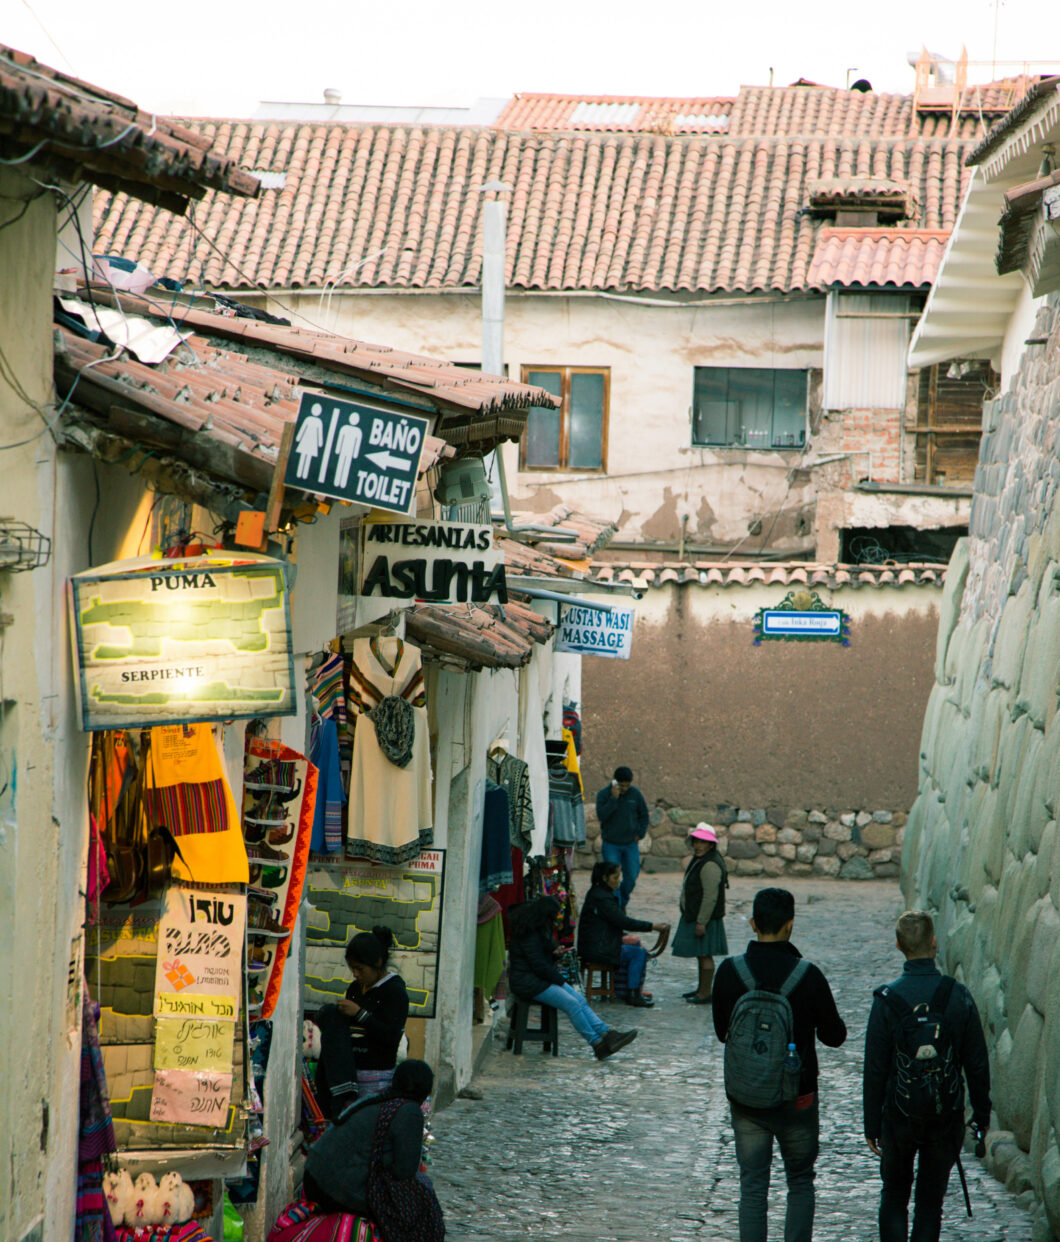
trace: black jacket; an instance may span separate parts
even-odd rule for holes
[[[550,985],[564,985],[565,979],[555,965],[553,954],[555,940],[550,928],[541,928],[522,937],[512,936],[509,952],[509,983],[514,994],[521,999],[528,1000],[532,999]]]
[[[628,845],[643,838],[647,832],[650,818],[646,802],[639,788],[631,785],[625,793],[616,798],[611,795],[611,787],[609,783],[596,794],[596,810],[601,829],[601,838],[606,843],[616,845]]]
[[[404,981],[396,974],[364,992],[360,984],[354,981],[347,990],[346,997],[363,1007],[355,1017],[350,1019],[351,1035],[357,1067],[364,1070],[378,1070],[393,1069],[396,1063],[397,1052],[409,1013],[409,999]]]
[[[893,1105],[895,1033],[900,1020],[884,1000],[876,996],[870,1013],[866,1034],[863,1079],[863,1108],[865,1136],[877,1141],[880,1137],[883,1119]],[[979,1015],[968,988],[956,982],[944,1015],[955,1051],[967,1082],[974,1122],[985,1131],[989,1123],[991,1107],[989,1058]],[[933,958],[915,958],[905,962],[902,975],[888,986],[912,1006],[930,1001],[942,977]]]
[[[305,1168],[319,1188],[344,1210],[359,1215],[367,1215],[369,1161],[382,1096],[370,1095],[359,1100],[346,1111],[339,1123],[328,1127],[310,1150]],[[396,1113],[383,1141],[382,1164],[396,1179],[411,1179],[418,1170],[421,1158],[424,1122],[422,1111],[414,1102],[407,1101]]]
[[[585,898],[579,919],[577,949],[582,961],[618,966],[621,959],[622,937],[627,932],[652,931],[652,923],[625,915],[620,904],[618,894],[604,883],[592,886]]]
[[[794,1039],[802,1064],[799,1094],[804,1095],[817,1091],[818,1067],[815,1038],[830,1047],[839,1047],[846,1039],[847,1029],[837,1010],[828,982],[818,967],[810,963],[808,970],[789,997],[794,1019]],[[746,950],[747,963],[757,982],[764,988],[779,989],[801,955],[793,943],[782,941],[763,942],[751,941]],[[713,983],[713,1018],[717,1037],[724,1043],[735,1002],[747,991],[730,957],[719,965]]]

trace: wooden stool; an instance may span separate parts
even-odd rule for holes
[[[511,1015],[506,1045],[506,1049],[512,1049],[514,1055],[521,1055],[524,1042],[541,1042],[546,1053],[550,1051],[553,1057],[558,1056],[558,1011],[554,1007],[534,1001],[526,1001],[516,998],[515,1007]],[[539,1005],[541,1013],[540,1025],[536,1027],[527,1026],[531,1005]]]
[[[586,1000],[591,1003],[595,999],[615,1002],[614,969],[612,965],[586,961],[582,963],[584,989]],[[599,975],[599,983],[594,982],[594,975]]]

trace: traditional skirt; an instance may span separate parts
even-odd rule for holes
[[[371,1221],[362,1217],[346,1214],[323,1214],[317,1205],[301,1197],[288,1205],[281,1213],[268,1236],[267,1242],[383,1242]]]
[[[672,952],[674,956],[686,958],[723,956],[729,954],[723,919],[714,919],[706,925],[704,936],[699,937],[695,936],[695,924],[689,923],[682,919],[678,923],[672,946]]]

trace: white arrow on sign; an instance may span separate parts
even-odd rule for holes
[[[394,455],[388,450],[378,452],[365,454],[366,458],[385,471],[393,467],[405,471],[411,470],[412,460]]]

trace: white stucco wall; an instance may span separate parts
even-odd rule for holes
[[[622,538],[677,542],[686,513],[688,540],[724,545],[747,536],[748,520],[770,514],[780,505],[793,512],[813,494],[811,480],[788,480],[787,471],[800,460],[798,453],[697,449],[690,445],[694,366],[732,366],[803,369],[823,366],[824,298],[706,306],[641,306],[606,298],[508,294],[506,301],[505,356],[511,378],[519,380],[523,366],[564,365],[610,368],[610,414],[606,475],[518,470],[518,448],[511,444],[504,449],[514,504],[543,511],[561,500],[586,512],[622,522]],[[461,362],[477,363],[481,356],[480,301],[474,295],[334,295],[329,304],[318,295],[290,294],[282,300],[312,323],[350,336]],[[775,531],[776,546],[799,546],[806,538]]]

